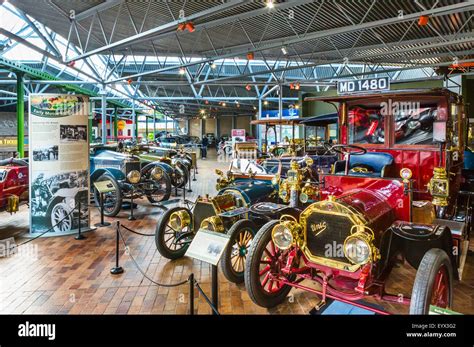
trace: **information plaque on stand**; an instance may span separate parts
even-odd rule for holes
[[[210,264],[216,266],[221,258],[224,251],[228,244],[230,240],[229,236],[225,234],[213,232],[208,230],[200,229],[196,234],[193,239],[186,253],[186,256],[209,263]]]

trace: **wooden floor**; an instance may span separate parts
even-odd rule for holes
[[[125,250],[121,249],[120,260],[125,272],[120,275],[110,275],[110,269],[114,264],[115,246],[115,228],[107,227],[86,234],[87,240],[78,241],[72,236],[41,238],[30,243],[17,254],[6,258],[0,258],[0,313],[68,314],[186,314],[188,310],[188,285],[171,288],[158,287],[145,278],[136,268]],[[192,271],[205,292],[210,293],[210,266],[188,258],[172,261],[162,258],[156,249],[153,237],[145,237],[124,232],[131,255],[135,257],[140,266],[153,280],[166,283],[177,282],[187,278]],[[228,283],[220,272],[219,286],[220,298],[219,309],[222,314],[237,314],[278,313],[307,314],[319,300],[311,293],[293,289],[287,301],[275,309],[269,310],[258,307],[250,300],[243,285]],[[463,313],[474,314],[474,256],[472,250],[468,257],[463,281],[456,283],[454,294],[454,309]],[[208,161],[200,160],[197,181],[193,183],[193,192],[186,197],[194,198],[198,195],[215,194],[215,168],[225,168],[228,164],[215,161],[215,152],[210,151]],[[142,200],[135,214],[138,219],[132,222],[127,220],[130,211],[122,211],[117,219],[126,226],[144,233],[152,233],[162,211]],[[2,212],[0,219],[0,239],[13,235],[18,243],[22,241],[21,234],[28,230],[28,210],[24,206],[19,214],[11,216]],[[395,271],[388,284],[388,290],[393,294],[410,295],[415,272],[401,265]],[[196,291],[197,298],[196,314],[210,314],[210,309]],[[396,304],[382,304],[384,308],[395,313],[407,313],[407,307]],[[98,222],[97,210],[92,210],[92,224]],[[471,250],[474,245],[471,241]]]

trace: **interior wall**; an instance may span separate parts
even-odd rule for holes
[[[207,135],[207,133],[211,133],[215,135],[216,135],[216,119],[212,118],[210,119],[205,119],[204,121],[205,127],[205,131],[204,131]]]
[[[189,131],[189,135],[194,136],[201,138],[201,119],[190,119],[190,122],[189,127],[190,127]]]
[[[226,116],[222,116],[224,117],[220,117],[220,135],[223,136],[229,136],[231,135],[232,123],[232,117]]]
[[[252,117],[248,116],[239,116],[237,117],[236,118],[236,129],[245,129],[247,133],[250,133],[250,122]]]

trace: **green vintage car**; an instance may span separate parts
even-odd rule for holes
[[[138,157],[143,168],[153,163],[158,163],[167,173],[170,176],[172,185],[178,188],[184,188],[190,179],[190,174],[193,167],[193,160],[191,155],[183,151],[146,145],[135,145],[124,149],[124,150]]]

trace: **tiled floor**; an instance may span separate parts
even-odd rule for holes
[[[172,314],[177,313],[186,314],[188,309],[188,285],[171,288],[156,287],[138,271],[125,251],[121,248],[120,259],[125,271],[122,275],[111,275],[109,271],[114,262],[115,246],[115,229],[108,226],[86,234],[87,240],[77,241],[71,236],[42,238],[32,242],[20,253],[7,258],[0,258],[0,313],[75,314]],[[145,237],[124,232],[131,253],[140,265],[153,280],[168,283],[177,282],[187,278],[192,271],[206,293],[210,293],[210,266],[187,257],[173,262],[162,258],[156,249],[153,237]],[[255,305],[248,296],[243,285],[228,283],[220,272],[219,288],[220,298],[219,311],[224,314],[284,313],[307,314],[318,300],[313,294],[293,289],[287,302],[272,310],[266,310]],[[463,281],[455,284],[455,311],[474,314],[474,256],[471,252],[468,258]],[[133,229],[146,233],[153,233],[157,221],[160,217],[161,210],[152,206],[145,200],[139,202],[140,206],[136,213],[137,220],[133,222],[127,220],[129,211],[121,211],[117,220]],[[198,182],[193,182],[193,193],[188,197],[195,197],[199,194],[214,193],[214,168],[224,168],[227,164],[217,162],[210,157],[210,160],[199,162]],[[0,239],[10,235],[19,235],[28,228],[27,220],[28,210],[24,206],[19,214],[11,216],[3,212],[0,218]],[[409,295],[415,272],[402,266],[395,270],[388,284],[389,292]],[[196,291],[197,301],[196,314],[208,314],[211,310]],[[407,307],[393,304],[383,304],[386,309],[396,313],[407,313]],[[92,212],[92,225],[99,220],[95,208]],[[17,242],[23,241],[17,237]]]

